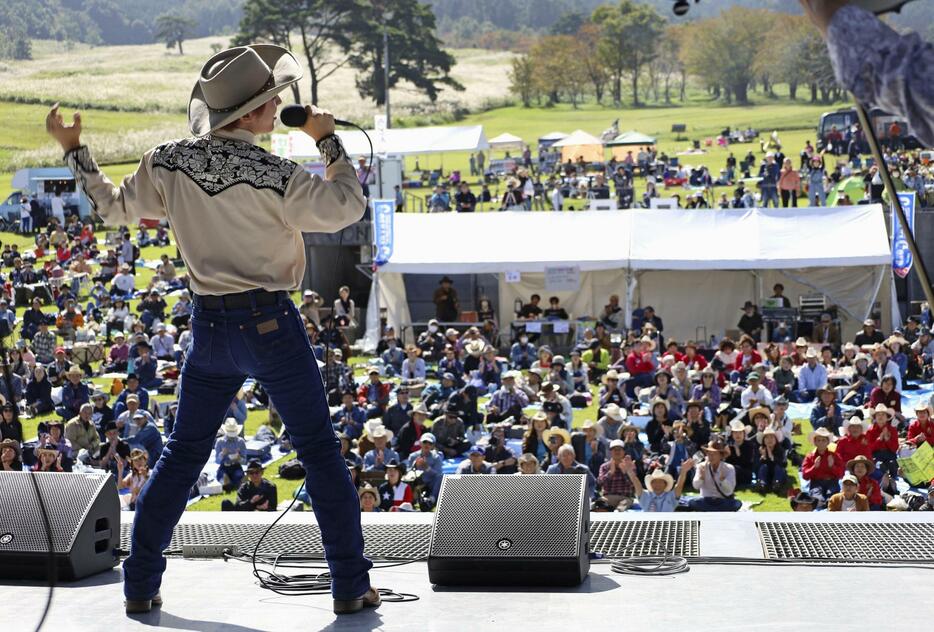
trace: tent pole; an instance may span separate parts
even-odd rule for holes
[[[884,160],[879,143],[865,107],[854,97],[855,107],[870,147],[873,156],[879,167],[879,172],[883,180],[884,186],[889,195],[894,213],[903,229],[902,231],[907,245],[913,257],[915,270],[918,275],[928,305],[934,307],[934,295],[926,268],[911,231],[899,199],[890,173]]]

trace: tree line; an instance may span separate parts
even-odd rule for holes
[[[735,6],[714,17],[679,23],[670,22],[652,6],[629,0],[621,0],[617,3],[600,5],[589,15],[567,14],[554,24],[549,35],[538,37],[525,53],[513,60],[510,78],[512,92],[527,106],[570,102],[574,107],[590,96],[600,104],[608,97],[617,108],[627,96],[634,107],[651,100],[670,104],[674,98],[684,101],[688,77],[701,84],[713,97],[729,103],[748,104],[750,90],[759,86],[767,95],[775,96],[774,85],[787,83],[791,99],[797,99],[801,88],[807,89],[811,102],[834,102],[841,96],[822,37],[804,16],[775,11]]]

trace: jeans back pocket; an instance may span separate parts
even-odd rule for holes
[[[186,351],[186,362],[190,362],[192,365],[206,367],[212,363],[215,332],[215,322],[193,318],[190,320],[191,334],[191,339]]]
[[[288,309],[281,309],[255,318],[239,325],[245,345],[253,357],[259,364],[272,365],[294,358],[310,348],[307,336],[296,314]]]

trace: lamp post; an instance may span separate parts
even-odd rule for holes
[[[393,17],[393,11],[387,10],[382,13],[383,21],[383,41],[384,49],[383,53],[384,61],[384,98],[385,106],[386,128],[391,127],[391,120],[390,97],[389,93],[390,87],[390,79],[389,74],[390,70],[389,51],[389,44],[388,23]]]

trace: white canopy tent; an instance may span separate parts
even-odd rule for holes
[[[485,150],[490,148],[482,125],[472,126],[401,128],[392,128],[379,132],[372,130],[366,131],[373,143],[374,154],[406,155]],[[286,158],[315,158],[320,156],[313,139],[302,131],[293,131],[286,134],[273,134],[271,144],[273,153]],[[370,151],[370,146],[362,131],[337,131],[349,155],[357,156],[368,155]]]
[[[562,161],[570,160],[575,161],[581,156],[585,162],[601,162],[604,158],[604,147],[600,139],[582,130],[576,130],[569,135],[553,144],[552,147],[557,148],[561,150]]]
[[[628,315],[634,305],[652,305],[664,320],[666,335],[681,340],[695,337],[699,330],[720,335],[736,326],[743,302],[769,296],[774,282],[783,282],[788,296],[818,291],[839,307],[848,331],[854,331],[870,311],[877,296],[887,304],[888,292],[878,292],[892,260],[881,205],[866,206],[790,209],[584,211],[575,213],[503,213],[396,215],[394,255],[379,273],[379,304],[387,310],[388,322],[397,328],[410,320],[402,274],[471,274],[492,273],[500,275],[498,300],[494,301],[502,327],[512,321],[515,298],[527,301],[532,292],[558,296],[572,317],[598,316],[611,293],[620,295]],[[554,266],[578,266],[581,281],[577,291],[547,291],[544,271]],[[506,283],[506,273],[519,273],[519,281]],[[367,339],[378,340],[377,331],[368,332]],[[438,235],[456,235],[457,239],[443,239]]]
[[[525,146],[523,139],[510,133],[503,133],[488,141],[491,149],[499,151],[522,150]]]

